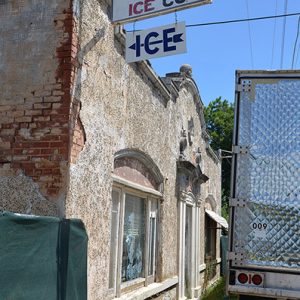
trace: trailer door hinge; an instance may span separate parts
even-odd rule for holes
[[[244,257],[243,253],[233,252],[228,252],[227,255],[227,260],[236,261],[241,261],[239,262],[243,261]]]
[[[245,199],[234,198],[230,198],[229,202],[229,206],[232,207],[246,207],[247,202],[246,201]]]
[[[232,153],[237,154],[248,154],[249,150],[249,147],[248,146],[234,145],[232,147]]]
[[[242,80],[241,84],[237,84],[236,87],[236,91],[239,92],[251,92],[251,86],[252,88],[251,81],[252,80]]]
[[[227,260],[230,261],[231,261],[232,266],[242,266],[244,263],[244,257],[243,253],[232,252],[228,252],[227,256]]]

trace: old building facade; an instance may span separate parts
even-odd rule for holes
[[[111,2],[88,0],[23,1],[5,0],[0,2],[0,75],[1,81],[0,104],[1,130],[0,209],[16,212],[83,219],[89,236],[88,277],[88,299],[199,299],[205,287],[219,277],[220,251],[218,226],[213,217],[221,211],[220,161],[216,154],[211,150],[203,116],[203,105],[189,66],[182,66],[179,71],[159,79],[147,61],[127,65],[124,59],[124,35],[122,29],[111,24]]]

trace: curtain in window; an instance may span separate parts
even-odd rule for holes
[[[124,226],[123,246],[122,267],[122,282],[132,280],[140,277],[144,277],[144,256],[145,234],[145,203],[144,199],[137,197],[132,195],[126,194],[125,203]]]

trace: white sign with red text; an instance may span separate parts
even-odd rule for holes
[[[147,18],[168,13],[175,11],[184,9],[205,4],[210,4],[213,0],[113,0],[113,15],[112,22],[120,24],[140,19]]]
[[[126,61],[127,63],[165,56],[183,53],[187,52],[186,51],[186,40],[185,25],[184,21],[179,23],[173,24],[159,27],[141,31],[129,32],[126,33]]]

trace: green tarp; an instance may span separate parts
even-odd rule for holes
[[[42,217],[1,212],[0,215],[0,300],[83,300],[87,299],[87,235],[83,224],[80,220],[72,219],[62,219],[51,217]]]

